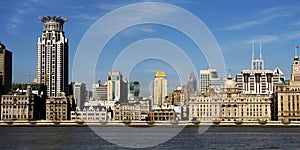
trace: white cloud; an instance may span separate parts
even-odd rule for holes
[[[274,8],[265,9],[257,13],[259,15],[255,17],[257,18],[256,20],[252,19],[252,21],[247,21],[235,24],[228,27],[225,27],[225,30],[239,30],[243,29],[257,25],[265,23],[269,21],[283,17],[287,17],[293,14],[294,9],[293,9],[290,7],[272,7]],[[245,17],[248,18],[250,17]]]
[[[150,27],[146,27],[141,30],[145,31],[143,32],[152,33],[156,31],[152,28]]]
[[[259,23],[258,21],[248,21],[250,22],[245,22],[236,24],[225,28],[225,30],[238,30],[242,29],[255,25]]]

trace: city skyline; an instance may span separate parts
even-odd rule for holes
[[[296,17],[300,12],[296,7],[299,2],[295,1],[285,4],[284,1],[272,1],[272,3],[265,1],[237,2],[233,3],[217,2],[205,2],[191,1],[185,2],[175,1],[171,2],[165,1],[156,1],[173,4],[189,11],[195,15],[205,23],[215,37],[219,44],[222,51],[227,69],[231,69],[231,74],[235,76],[243,70],[251,68],[251,41],[262,41],[262,52],[264,57],[265,69],[274,70],[277,66],[282,70],[289,80],[291,59],[294,55],[294,46],[300,44],[300,34],[298,34],[300,22]],[[7,13],[2,13],[1,18],[5,22],[0,24],[0,31],[3,38],[0,40],[7,48],[13,52],[13,82],[28,82],[28,78],[23,74],[35,73],[37,57],[36,50],[36,42],[42,28],[40,22],[37,18],[40,16],[63,16],[69,19],[64,26],[65,33],[69,40],[69,66],[70,82],[73,81],[71,74],[73,59],[81,39],[90,26],[101,17],[111,11],[120,7],[135,3],[145,1],[117,1],[113,3],[108,1],[94,2],[72,2],[73,6],[63,5],[71,2],[66,0],[61,2],[57,1],[53,2],[28,0],[20,2],[4,2],[0,8]],[[104,53],[107,59],[98,60],[96,72],[96,77],[105,82],[106,73],[112,68],[104,68],[105,65],[113,63],[110,59],[114,58],[118,50],[138,39],[149,37],[163,38],[179,45],[188,53],[190,49],[196,48],[191,44],[186,37],[169,28],[157,25],[145,24],[124,30],[111,40],[111,44],[106,47],[110,53]],[[135,67],[134,75],[126,76],[129,80],[137,80],[141,81],[141,87],[149,84],[149,81],[153,79],[155,72],[162,70],[168,74],[168,89],[173,90],[177,86],[181,86],[176,75],[176,71],[166,64],[159,61],[150,60],[142,63]],[[199,52],[192,51],[195,57],[190,58],[196,62],[196,77],[199,78],[199,69],[207,69],[207,64],[204,56]],[[255,46],[255,55],[258,56],[258,43]],[[124,18],[131,17],[124,13]],[[145,94],[145,90],[140,92]],[[121,45],[119,46],[110,46],[112,45]],[[145,66],[150,66],[145,69]],[[163,11],[162,14],[167,13]]]

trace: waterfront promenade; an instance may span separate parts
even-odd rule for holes
[[[281,121],[275,121],[261,122],[255,121],[233,122],[226,121],[218,122],[202,122],[180,121],[176,122],[162,121],[151,122],[141,121],[132,121],[128,122],[116,121],[111,121],[103,122],[95,121],[91,122],[77,121],[54,121],[41,120],[37,121],[0,121],[0,127],[3,126],[33,126],[31,127],[38,126],[46,126],[44,127],[51,126],[124,126],[137,127],[141,126],[142,127],[147,126],[151,127],[152,126],[275,126],[296,127],[300,127],[300,121],[291,121],[288,123],[284,123]]]

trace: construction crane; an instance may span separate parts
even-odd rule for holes
[[[48,75],[49,77],[49,75],[53,75],[56,73],[53,72],[51,73],[46,73],[42,75],[40,74],[24,74],[24,76],[28,76],[29,78],[29,84],[30,82],[30,77],[32,76],[36,77],[37,76],[45,76],[45,85],[48,85],[49,81]]]

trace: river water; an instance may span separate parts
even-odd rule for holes
[[[197,149],[300,149],[300,128],[292,127],[211,127],[203,133],[199,135],[198,128],[194,127],[188,127],[190,128],[185,128],[177,135],[170,140],[164,143],[151,147],[145,149],[190,149],[188,150]],[[99,149],[103,150],[118,149],[132,149],[119,146],[106,141],[93,132],[89,127],[0,127],[0,150],[9,149],[56,149]],[[131,137],[127,137],[129,142]],[[113,134],[114,136],[118,136],[118,134]],[[121,127],[115,127],[116,129]]]

